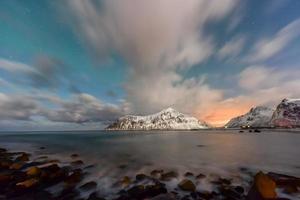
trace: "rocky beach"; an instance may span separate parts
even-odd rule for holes
[[[279,200],[298,199],[300,196],[300,178],[272,172],[254,172],[246,168],[240,168],[240,173],[233,177],[226,177],[216,174],[204,173],[198,174],[188,171],[183,174],[179,174],[176,170],[172,171],[168,171],[164,169],[153,169],[149,174],[139,173],[132,177],[120,175],[119,180],[109,186],[115,191],[108,195],[104,195],[102,192],[103,185],[99,185],[96,180],[84,181],[84,177],[89,174],[89,169],[96,167],[92,165],[87,165],[80,159],[80,155],[75,152],[70,155],[71,162],[67,163],[59,160],[54,160],[47,156],[37,155],[33,159],[30,152],[19,152],[9,151],[4,148],[0,148],[0,199],[22,200],[31,199],[59,200],[76,199],[99,200],[109,199],[120,200],[141,200],[145,199],[158,200],[191,200],[195,199],[204,200],[224,199],[229,200],[256,200],[275,199]],[[201,186],[204,182],[209,183],[211,187],[210,191]],[[38,152],[48,151],[46,147],[39,147]]]

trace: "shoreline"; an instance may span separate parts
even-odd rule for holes
[[[280,196],[293,198],[293,196],[299,197],[300,179],[295,177],[270,172],[262,173],[256,172],[254,173],[245,168],[240,169],[242,177],[247,175],[248,179],[244,177],[243,182],[238,184],[232,179],[228,177],[223,177],[217,174],[196,174],[188,171],[183,174],[178,174],[177,170],[171,171],[167,171],[163,169],[154,169],[148,174],[136,174],[135,177],[120,176],[118,181],[110,186],[116,192],[108,196],[101,194],[101,187],[96,180],[91,180],[87,182],[83,181],[86,174],[89,168],[93,168],[93,166],[85,166],[84,162],[80,160],[80,155],[75,153],[69,156],[74,160],[67,164],[63,164],[58,160],[51,160],[51,158],[45,157],[38,160],[32,160],[29,152],[15,152],[0,148],[0,176],[1,194],[0,199],[33,199],[38,197],[41,199],[82,199],[95,200],[112,199],[116,200],[145,199],[166,199],[175,200],[180,199],[184,200],[189,199],[239,199],[256,200],[257,198],[250,195],[261,195],[259,188],[255,188],[252,182],[259,181],[255,179],[268,180],[266,184],[273,189],[276,195],[280,189]],[[213,188],[211,191],[203,189],[201,185],[204,182],[209,182]],[[47,189],[56,186],[56,192],[52,193]],[[174,185],[176,179],[176,184],[173,189],[168,186],[170,183]],[[89,193],[83,199],[82,195],[83,193]],[[45,150],[45,147],[39,147],[39,150]],[[272,186],[274,183],[277,187]]]

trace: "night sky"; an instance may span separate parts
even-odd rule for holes
[[[74,0],[0,0],[0,130],[58,130],[101,129],[112,120],[126,114],[147,114],[154,113],[170,106],[181,112],[195,116],[217,126],[224,125],[230,118],[245,113],[253,106],[262,105],[273,107],[284,98],[300,98],[300,0],[173,0]]]

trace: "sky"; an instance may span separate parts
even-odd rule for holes
[[[192,115],[215,126],[222,126],[233,117],[246,113],[251,107],[261,105],[275,107],[283,98],[300,98],[300,0],[194,0],[67,0],[1,0],[0,5],[0,130],[95,130],[104,128],[110,122],[123,115],[130,114],[144,115],[154,113],[170,106],[181,112]]]

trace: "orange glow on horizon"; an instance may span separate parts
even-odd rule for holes
[[[240,115],[242,115],[248,112],[253,106],[253,102],[247,102],[242,103],[238,102],[225,102],[213,107],[213,109],[201,118],[203,119],[203,120],[212,125],[217,127],[221,127],[225,125],[229,120]]]

